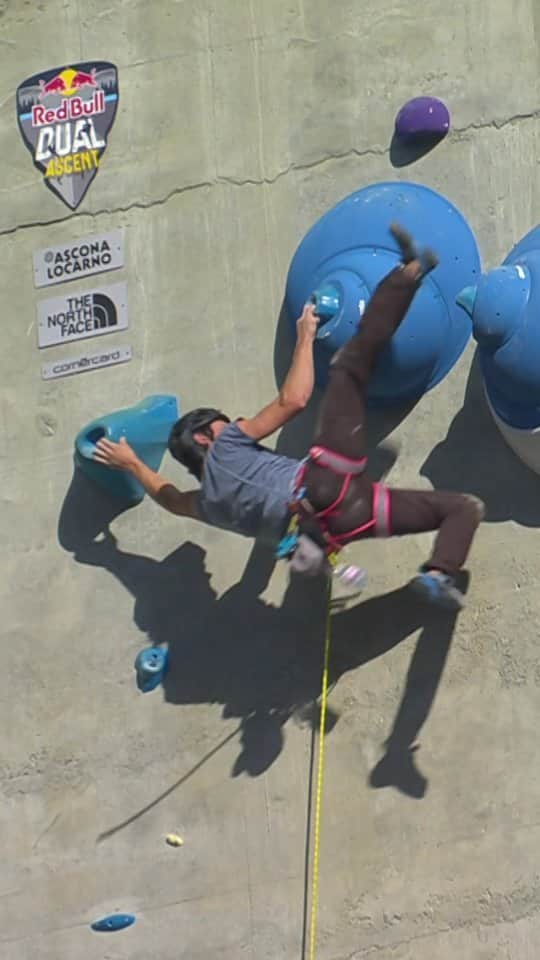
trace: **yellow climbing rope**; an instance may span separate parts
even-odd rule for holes
[[[318,765],[316,787],[312,873],[310,935],[309,948],[309,960],[315,960],[315,955],[318,913],[320,837],[322,797],[325,749],[325,729],[328,693],[329,663],[331,640],[331,602],[332,580],[331,575],[328,579],[328,589],[323,664],[319,737]]]

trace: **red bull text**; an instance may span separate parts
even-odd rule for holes
[[[32,107],[32,126],[39,129],[35,156],[35,160],[46,164],[45,177],[56,177],[89,171],[99,166],[99,150],[105,146],[105,141],[98,137],[92,119],[88,119],[105,112],[105,93],[101,90],[96,90],[91,100],[83,100],[80,96],[65,97],[57,108],[47,108],[42,103]]]

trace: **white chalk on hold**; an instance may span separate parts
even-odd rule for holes
[[[181,836],[173,833],[166,834],[166,840],[167,844],[174,847],[178,847],[182,846],[184,842]]]

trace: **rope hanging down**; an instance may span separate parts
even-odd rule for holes
[[[309,953],[309,960],[315,960],[315,955],[318,913],[319,883],[319,860],[320,848],[322,797],[325,751],[325,730],[328,694],[329,666],[329,660],[331,641],[331,600],[332,578],[328,577],[328,588],[322,681],[318,761],[315,805],[313,857],[311,893],[311,907]]]

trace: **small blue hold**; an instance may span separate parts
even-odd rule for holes
[[[105,917],[91,924],[91,929],[97,932],[115,932],[130,926],[136,922],[136,916],[129,914],[114,914]]]
[[[340,296],[340,292],[337,287],[331,284],[327,284],[322,286],[312,294],[310,299],[314,305],[314,312],[320,319],[323,324],[333,319],[339,311],[341,306]]]
[[[156,647],[148,647],[138,653],[134,666],[137,674],[137,685],[139,690],[144,693],[150,692],[162,683],[164,677],[168,666],[168,652],[166,648]]]

